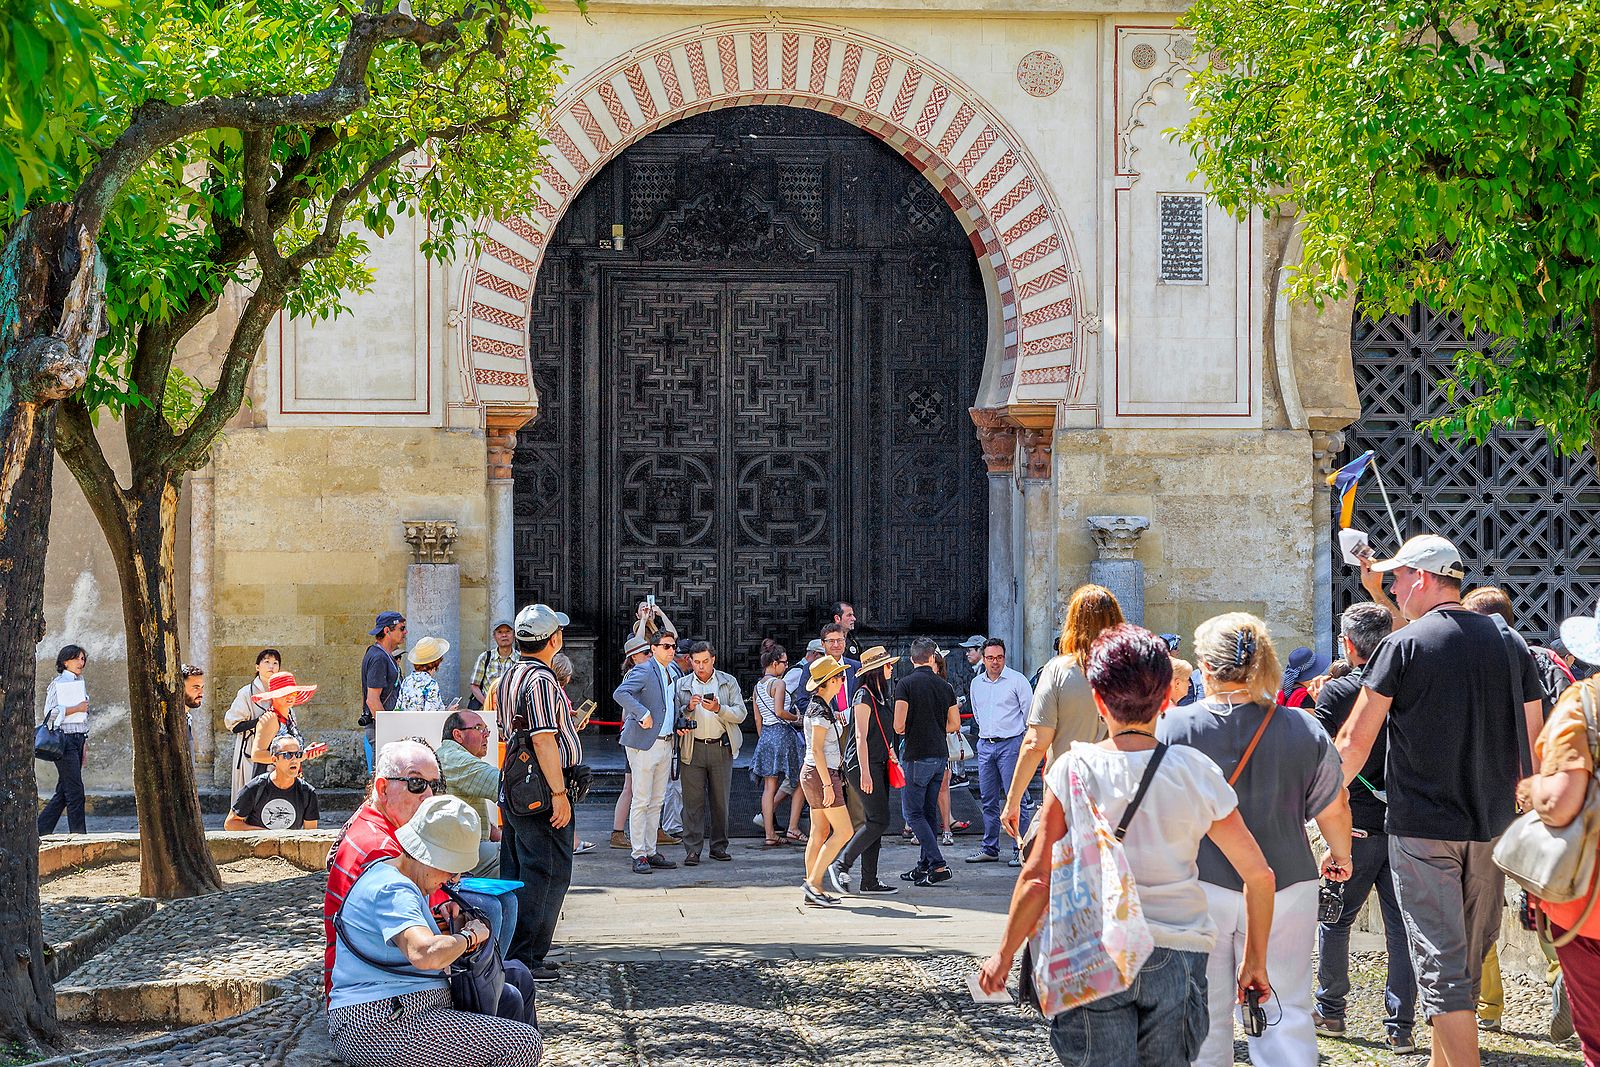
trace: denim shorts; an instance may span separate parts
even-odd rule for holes
[[[1066,1067],[1186,1067],[1194,1061],[1209,1030],[1206,969],[1208,954],[1156,947],[1128,989],[1058,1015],[1051,1020],[1050,1041],[1059,1060]]]

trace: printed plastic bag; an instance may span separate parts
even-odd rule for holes
[[[1046,1019],[1128,988],[1155,946],[1142,912],[1137,889],[1122,847],[1085,788],[1074,761],[1070,771],[1067,831],[1052,849],[1049,908],[1032,940],[1033,981]]]

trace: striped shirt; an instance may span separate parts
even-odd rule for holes
[[[548,665],[535,658],[520,661],[503,675],[497,684],[495,705],[500,736],[506,738],[519,731],[555,734],[562,767],[568,768],[582,762],[582,748],[569,700]]]

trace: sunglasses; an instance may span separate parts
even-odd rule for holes
[[[676,643],[668,642],[661,642],[658,647],[675,650],[677,647]]]
[[[301,760],[305,757],[302,751],[295,751],[293,752],[281,752],[274,754],[276,758],[282,758],[288,760]]]
[[[406,783],[407,792],[415,795],[430,791],[437,796],[446,792],[446,784],[442,776],[435,780],[426,779],[419,776],[408,776],[404,777],[388,776],[386,780]]]

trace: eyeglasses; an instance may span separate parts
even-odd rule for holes
[[[407,776],[403,777],[387,776],[386,780],[406,783],[407,792],[415,795],[430,790],[436,795],[443,794],[446,790],[446,784],[442,776],[435,780],[426,779],[419,776]]]
[[[490,732],[486,724],[480,724],[475,725],[460,727],[463,731],[475,731],[480,732],[486,735]]]

